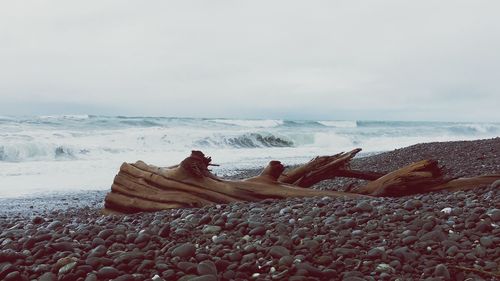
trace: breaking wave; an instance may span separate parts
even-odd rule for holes
[[[253,120],[233,119],[215,119],[210,121],[212,121],[212,122],[230,125],[238,126],[243,127],[264,128],[278,127],[284,124],[284,120]]]
[[[318,121],[319,124],[329,127],[342,128],[356,128],[357,126],[357,121]]]
[[[335,152],[360,147],[367,151],[377,151],[399,147],[403,144],[414,144],[418,142],[475,139],[496,137],[500,136],[500,123],[417,122],[387,121],[280,120],[276,119],[263,120],[151,117],[100,116],[90,115],[64,115],[62,116],[18,117],[0,116],[0,162],[51,161],[91,160],[123,157],[124,153],[138,159],[144,154],[159,154],[188,151],[195,147],[201,149],[207,148],[231,150],[259,148],[254,150],[255,155],[269,156],[271,149],[287,148],[300,149],[316,154],[330,151]]]
[[[0,161],[11,162],[22,162],[26,161],[47,160],[73,160],[77,158],[76,153],[74,149],[69,147],[43,144],[23,143],[12,145],[0,145]],[[83,154],[87,152],[84,149],[78,151],[78,153]]]
[[[248,133],[240,136],[228,137],[224,136],[214,137],[208,137],[201,140],[195,141],[196,145],[208,147],[221,147],[244,148],[252,148],[275,147],[294,147],[294,142],[284,137],[280,137],[270,134],[252,133]]]

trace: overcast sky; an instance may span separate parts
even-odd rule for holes
[[[500,1],[465,1],[451,0],[429,1],[289,1],[205,1],[127,1],[123,0],[109,1],[26,1],[0,1],[0,115],[80,114],[252,118],[422,120],[500,121]]]

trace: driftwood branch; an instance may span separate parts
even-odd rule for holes
[[[211,173],[208,168],[211,164],[211,158],[196,150],[178,165],[165,168],[149,165],[141,161],[132,164],[123,163],[112,184],[111,191],[105,198],[105,213],[122,213],[145,212],[176,208],[200,207],[215,204],[223,204],[241,201],[258,201],[269,198],[279,199],[293,197],[307,197],[320,196],[360,198],[370,198],[374,196],[397,196],[442,190],[462,190],[486,185],[500,179],[500,175],[494,175],[450,180],[445,178],[437,162],[432,160],[422,160],[385,175],[380,173],[349,170],[349,162],[362,149],[356,149],[349,152],[328,156],[317,157],[305,164],[286,172],[280,161],[271,161],[259,176],[239,181],[232,181],[220,179]],[[371,180],[368,184],[354,188],[351,192],[324,191],[308,188],[317,183],[335,177],[350,177]]]

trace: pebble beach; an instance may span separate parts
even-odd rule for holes
[[[255,203],[244,202],[193,209],[179,209],[122,216],[102,216],[101,211],[106,191],[63,193],[47,196],[0,199],[0,280],[27,280],[50,281],[54,280],[83,281],[105,280],[128,281],[194,280],[199,281],[224,280],[340,280],[353,281],[376,280],[500,280],[500,182],[468,191],[429,193],[397,198],[354,199],[321,197],[280,200],[266,200]],[[353,159],[351,167],[355,169],[388,172],[422,159],[436,159],[450,178],[500,173],[500,137],[488,140],[425,143],[366,157]],[[335,179],[320,183],[313,188],[346,191],[364,182],[350,179]],[[257,175],[260,170],[247,170],[230,178],[239,179]]]

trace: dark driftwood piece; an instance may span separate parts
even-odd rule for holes
[[[276,199],[294,197],[328,196],[335,197],[343,196],[353,198],[370,198],[374,196],[397,196],[441,190],[461,190],[486,185],[500,179],[500,175],[492,175],[472,178],[451,180],[443,177],[441,170],[436,161],[430,160],[422,160],[385,175],[380,173],[349,170],[349,161],[362,149],[355,149],[350,152],[318,157],[303,165],[286,172],[283,165],[278,161],[271,161],[259,176],[239,181],[223,180],[213,175],[209,170],[211,159],[199,151],[195,151],[178,165],[166,168],[149,165],[141,161],[132,164],[123,163],[105,200],[105,213],[129,213],[177,208],[200,207],[215,204],[222,204],[241,201],[258,201],[270,198]],[[307,188],[321,181],[339,176],[373,180],[366,185],[357,187],[351,192],[324,191]]]

